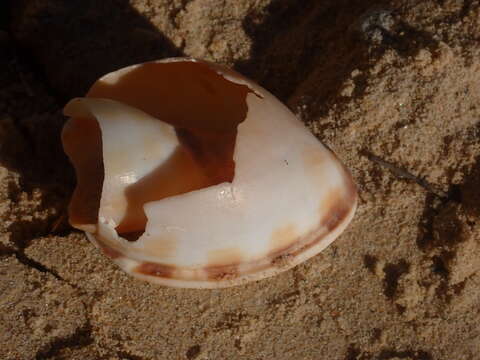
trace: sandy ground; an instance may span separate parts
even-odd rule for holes
[[[480,358],[480,6],[479,0],[334,0],[312,1],[284,0],[105,0],[101,1],[17,0],[0,5],[0,338],[0,359],[206,359],[475,360]],[[277,277],[240,287],[222,290],[184,290],[159,287],[132,279],[111,263],[81,233],[70,228],[65,219],[66,206],[75,182],[73,171],[60,146],[59,133],[64,120],[60,108],[73,96],[82,96],[91,83],[102,74],[132,63],[178,55],[189,55],[229,64],[258,82],[284,101],[351,170],[360,190],[360,206],[350,227],[331,247],[309,261]]]

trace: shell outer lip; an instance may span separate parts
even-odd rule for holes
[[[273,276],[290,269],[316,255],[332,243],[346,228],[354,216],[358,201],[358,196],[356,187],[347,171],[345,170],[349,180],[348,193],[347,197],[350,201],[350,207],[344,207],[327,221],[323,222],[314,230],[298,239],[293,245],[277,251],[261,261],[250,263],[250,271],[242,273],[238,271],[239,265],[227,265],[193,270],[176,268],[177,267],[149,262],[143,262],[130,258],[120,251],[100,242],[91,234],[87,234],[88,238],[119,266],[126,272],[139,279],[165,286],[181,288],[224,288],[241,285],[248,282],[261,280]]]

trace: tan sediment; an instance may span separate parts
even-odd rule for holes
[[[87,2],[81,5],[46,0],[41,2],[13,1],[15,20],[10,29],[15,38],[6,42],[28,50],[27,62],[12,61],[12,51],[0,51],[3,66],[0,131],[1,156],[0,251],[2,255],[0,278],[0,359],[184,358],[189,360],[214,359],[390,359],[441,360],[478,358],[480,270],[479,227],[479,141],[480,66],[478,44],[479,4],[475,1],[340,1],[302,2],[290,1],[164,2],[143,0]],[[57,145],[63,120],[52,94],[56,92],[67,98],[81,95],[99,75],[142,60],[177,55],[172,44],[186,54],[233,65],[287,102],[352,171],[359,188],[359,208],[352,226],[328,249],[295,269],[271,279],[226,290],[181,290],[153,286],[126,276],[81,235],[63,224],[52,234],[49,227],[60,217],[74,184],[68,175],[72,170]],[[409,179],[404,179],[363,155],[367,151],[421,178],[450,196],[443,200]],[[15,260],[13,253],[22,247],[27,256],[54,273],[45,272]],[[381,3],[394,9],[392,15],[373,6]],[[0,47],[11,50],[0,33]],[[32,71],[27,65],[30,59],[37,65]]]

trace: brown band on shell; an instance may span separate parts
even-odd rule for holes
[[[279,269],[289,267],[294,257],[290,252],[289,254],[287,249],[286,253],[277,256],[272,258],[270,264],[275,267]]]
[[[144,275],[152,276],[164,278],[172,278],[175,271],[175,267],[167,265],[163,265],[149,262],[145,262],[137,266],[133,271]]]
[[[342,164],[342,170],[344,181],[344,190],[332,192],[331,198],[327,201],[329,208],[326,212],[326,216],[321,219],[317,228],[302,237],[304,239],[313,239],[311,242],[299,240],[286,247],[272,251],[269,255],[272,265],[281,268],[289,265],[292,259],[296,257],[301,253],[315,246],[322,241],[327,234],[332,232],[343,223],[351,212],[357,201],[357,188],[347,169]]]
[[[205,272],[208,280],[220,281],[221,280],[228,280],[238,278],[240,274],[239,269],[239,264],[232,264],[224,266],[210,266],[203,269]]]
[[[313,237],[317,239],[294,250],[290,251],[287,249],[283,250],[283,253],[289,253],[294,257],[319,243],[329,232],[332,232],[345,221],[351,211],[353,206],[355,206],[357,199],[357,188],[347,169],[342,164],[345,184],[345,189],[341,197],[337,198],[337,202],[333,202],[329,211],[327,211],[327,216],[320,220],[320,225],[315,231],[305,236],[308,237]],[[324,232],[316,236],[313,234],[319,230]],[[328,231],[324,231],[326,227]]]
[[[331,232],[340,224],[349,212],[351,208],[351,204],[350,199],[341,197],[337,199],[334,203],[334,205],[330,207],[330,209],[325,216],[321,219],[320,224]]]

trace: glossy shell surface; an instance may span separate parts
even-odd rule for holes
[[[192,59],[174,58],[127,67],[106,75],[95,83],[85,98],[74,98],[63,111],[70,118],[64,127],[62,138],[65,149],[76,169],[77,186],[70,205],[69,214],[71,225],[85,231],[92,242],[129,274],[148,281],[169,286],[193,288],[212,288],[232,286],[274,275],[295,266],[320,252],[339,236],[354,216],[357,200],[356,188],[349,173],[333,153],[320,143],[292,113],[270,93],[253,82],[225,67]]]

